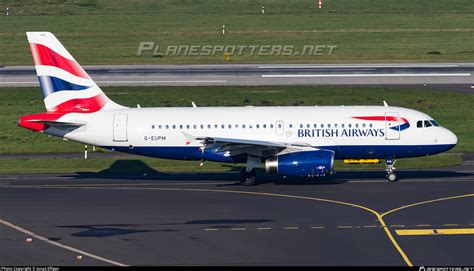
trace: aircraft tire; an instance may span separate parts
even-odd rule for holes
[[[389,172],[387,175],[387,180],[392,183],[394,182],[398,182],[399,179],[396,173],[394,172]]]

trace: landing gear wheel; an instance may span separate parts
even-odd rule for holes
[[[256,180],[256,176],[255,171],[253,168],[251,172],[247,172],[244,170],[241,174],[241,179],[240,183],[244,186],[253,186],[257,184]]]
[[[397,174],[394,172],[389,172],[387,175],[387,180],[390,182],[397,182],[399,180]]]

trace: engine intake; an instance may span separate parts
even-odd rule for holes
[[[334,152],[329,150],[319,150],[315,151],[304,151],[287,153],[266,159],[265,164],[265,168],[267,173],[285,176],[298,176],[302,177],[304,176],[309,177],[324,176],[327,174],[332,172],[334,164]]]

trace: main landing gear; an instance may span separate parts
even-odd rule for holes
[[[247,164],[246,168],[242,170],[240,183],[244,186],[253,186],[257,184],[256,179],[255,167],[256,167],[261,163],[261,159],[260,157],[248,155],[247,158]]]
[[[394,165],[395,165],[396,161],[396,160],[387,159],[386,162],[386,170],[387,174],[386,177],[389,182],[397,182],[399,179],[396,173]]]

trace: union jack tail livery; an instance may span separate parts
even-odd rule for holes
[[[48,112],[65,112],[88,113],[96,112],[102,109],[117,109],[122,107],[116,104],[107,97],[86,72],[51,32],[27,32],[28,41],[30,46],[45,105]]]

